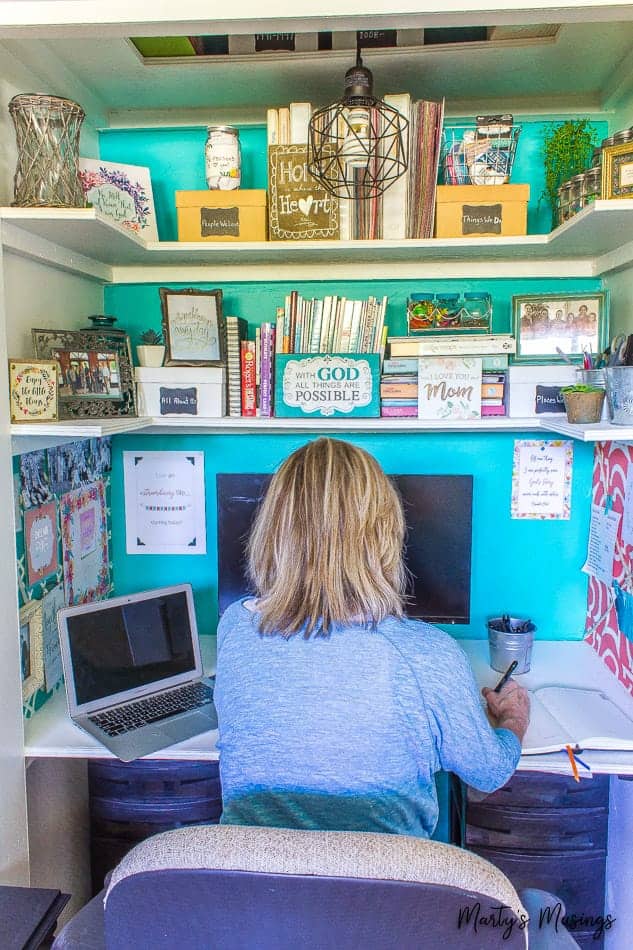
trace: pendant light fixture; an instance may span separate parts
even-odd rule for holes
[[[329,192],[337,197],[368,199],[385,192],[407,169],[407,136],[408,120],[398,111],[373,95],[373,75],[364,65],[358,48],[356,65],[345,73],[343,97],[331,105],[316,111],[309,122],[308,171]]]

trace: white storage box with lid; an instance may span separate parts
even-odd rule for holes
[[[559,401],[557,392],[560,387],[576,383],[576,366],[562,363],[560,364],[532,365],[514,365],[509,368],[508,374],[509,396],[509,417],[514,418],[522,418],[553,413],[565,414],[564,405]]]
[[[137,384],[138,408],[139,415],[149,416],[220,417],[225,415],[226,388],[225,369],[221,367],[168,367],[159,368],[145,367],[135,367],[135,376]]]

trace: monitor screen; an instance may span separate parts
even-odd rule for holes
[[[393,480],[402,498],[407,528],[405,560],[411,576],[408,598],[407,612],[409,616],[433,622],[466,623],[470,622],[470,600],[473,478],[469,475],[393,475]],[[218,595],[220,615],[235,600],[250,593],[245,567],[245,545],[253,518],[272,476],[261,474],[217,474],[218,531]]]
[[[106,599],[98,609],[92,609],[67,616],[68,643],[77,703],[81,705],[184,673],[195,670],[195,657],[186,592],[181,591],[111,606]]]

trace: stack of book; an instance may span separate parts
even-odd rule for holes
[[[506,372],[490,372],[484,362],[482,370],[481,405],[481,416],[503,416],[507,415],[507,376]]]
[[[418,411],[418,358],[384,359],[380,386],[381,404],[381,417],[417,417]]]
[[[511,334],[455,334],[447,332],[442,332],[435,335],[430,335],[387,337],[391,357],[434,356],[506,356],[507,367],[507,355],[516,353],[516,340]],[[493,363],[490,368],[495,370],[499,364]]]
[[[276,346],[276,328],[271,322],[265,322],[256,328],[256,341],[240,340],[240,397],[241,415],[245,417],[255,417],[270,418],[273,414],[274,370],[274,357]]]
[[[371,296],[365,300],[354,300],[336,295],[327,296],[322,299],[305,299],[295,290],[286,297],[284,307],[277,308],[276,335],[276,353],[367,353],[380,352],[384,345],[384,325],[387,297],[380,299]]]

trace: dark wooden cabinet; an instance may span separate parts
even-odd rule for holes
[[[590,920],[604,916],[606,862],[608,826],[609,776],[597,776],[577,782],[571,777],[540,773],[516,773],[504,787],[489,795],[462,786],[456,778],[453,787],[453,826],[455,838],[464,846],[498,866],[510,879],[518,891],[527,888],[539,888],[557,895],[564,903],[567,915],[575,918],[578,925],[567,927],[581,947],[603,948],[604,939],[599,925]]]

